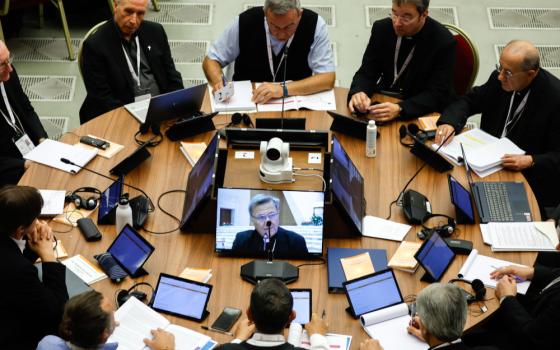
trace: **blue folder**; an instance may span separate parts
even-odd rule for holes
[[[369,252],[375,271],[379,271],[387,268],[387,254],[385,249],[359,249],[345,248],[327,247],[328,289],[328,293],[345,293],[342,285],[346,280],[340,259],[353,256],[367,252]]]

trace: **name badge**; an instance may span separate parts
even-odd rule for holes
[[[34,145],[33,143],[27,134],[22,134],[24,135],[14,141],[16,146],[22,155],[23,156],[24,156],[36,147]]]
[[[135,102],[138,102],[144,100],[149,99],[151,98],[151,94],[150,93],[147,93],[143,94],[135,96]]]

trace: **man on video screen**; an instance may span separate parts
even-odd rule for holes
[[[292,231],[286,230],[279,226],[280,210],[280,203],[279,199],[268,195],[258,194],[251,199],[249,206],[249,213],[251,217],[251,221],[255,228],[254,230],[248,230],[237,233],[232,248],[234,252],[245,255],[264,255],[268,250],[268,245],[270,244],[274,257],[282,257],[303,256],[308,254],[308,251],[305,239],[300,235]]]

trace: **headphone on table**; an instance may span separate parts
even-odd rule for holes
[[[414,139],[414,138],[423,143],[430,138],[429,134],[423,131],[422,132],[416,123],[411,123],[407,125],[401,125],[399,129],[399,136],[401,144],[407,147],[414,147],[414,141],[410,143],[404,142],[404,138],[409,135]]]
[[[98,203],[99,197],[101,196],[101,192],[99,189],[92,187],[82,187],[75,190],[69,195],[66,196],[65,199],[66,202],[73,202],[76,208],[79,209],[92,210],[96,208]],[[92,196],[85,198],[79,195],[78,193],[94,193],[98,197]]]
[[[147,294],[137,289],[138,287],[143,285],[148,286],[151,292],[151,296],[147,305],[151,305],[153,301],[154,293],[154,289],[149,283],[145,282],[138,282],[128,289],[119,289],[117,292],[116,299],[117,307],[122,306],[130,297],[134,297],[143,302],[147,299]]]
[[[247,127],[251,127],[254,128],[254,125],[249,115],[245,113],[241,114],[236,112],[236,113],[232,114],[231,118],[231,122],[225,127],[228,127],[241,124],[241,123]]]
[[[452,279],[447,283],[463,282],[470,285],[474,293],[474,295],[471,294],[465,291],[468,294],[466,300],[467,298],[467,304],[470,304],[474,302],[480,301],[484,301],[484,299],[486,292],[486,288],[483,283],[480,279],[475,279],[471,282],[460,278],[456,279]]]
[[[422,220],[421,224],[423,229],[417,233],[419,239],[423,240],[429,237],[434,233],[438,233],[442,238],[449,237],[452,235],[456,228],[456,223],[455,219],[449,216],[442,214],[427,214]],[[435,217],[441,217],[447,219],[446,223],[432,227],[428,227],[425,222]]]

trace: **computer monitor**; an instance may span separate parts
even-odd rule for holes
[[[332,137],[332,151],[331,184],[332,192],[352,221],[358,231],[362,232],[362,219],[365,214],[364,187],[364,179],[336,137]]]
[[[181,227],[182,230],[186,229],[189,221],[203,200],[209,196],[212,186],[218,147],[219,137],[217,133],[216,133],[199,159],[193,167],[188,176],[186,192],[183,208]]]
[[[217,210],[215,250],[219,253],[241,256],[266,257],[271,249],[274,258],[304,258],[321,256],[323,248],[323,220],[324,192],[296,191],[283,191],[243,189],[219,188],[217,196]]]
[[[439,234],[434,232],[429,236],[416,253],[414,257],[424,269],[426,273],[421,280],[429,282],[434,282],[439,281],[455,257],[455,254]]]

